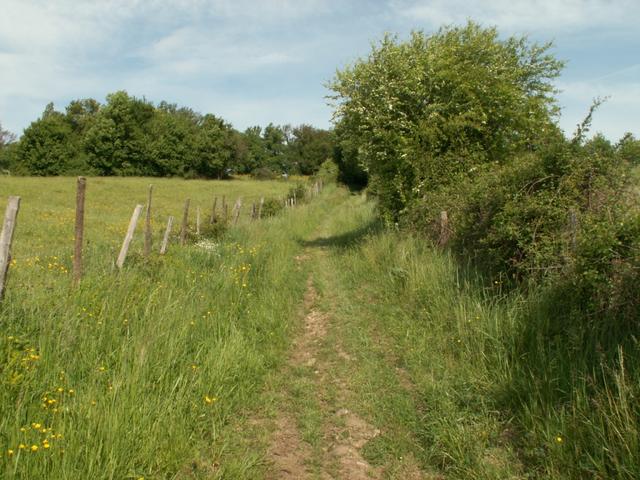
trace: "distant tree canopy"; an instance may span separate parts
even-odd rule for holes
[[[275,174],[288,173],[314,174],[325,160],[332,157],[334,150],[332,133],[306,125],[295,127],[270,124],[263,129],[257,126],[240,133],[224,120],[211,114],[202,115],[190,109],[165,102],[155,105],[148,101],[131,96],[124,90],[107,95],[104,105],[93,99],[81,99],[70,102],[63,113],[55,110],[53,104],[48,104],[40,118],[30,124],[18,142],[12,145],[14,151],[10,155],[1,153],[15,138],[0,128],[0,166],[19,174],[43,175],[83,174],[133,176],[182,176],[186,178],[223,178],[232,173],[251,173],[261,169]]]

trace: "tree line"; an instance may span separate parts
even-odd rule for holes
[[[334,156],[333,132],[304,124],[297,126],[269,124],[265,127],[253,126],[240,133],[223,119],[212,114],[201,114],[189,108],[165,102],[155,105],[143,98],[136,98],[123,90],[107,95],[104,105],[92,98],[71,101],[63,112],[57,111],[52,103],[48,104],[40,118],[31,123],[17,141],[15,136],[0,127],[0,168],[14,174],[50,176],[55,175],[181,176],[187,178],[224,178],[232,174],[253,174],[261,178],[269,178],[285,174],[298,174],[309,175],[317,172],[321,164]]]

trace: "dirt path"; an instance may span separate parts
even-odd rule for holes
[[[400,478],[407,480],[435,478],[422,473],[412,455],[401,446],[392,448],[398,452],[397,459],[375,455],[377,442],[388,446],[389,438],[383,439],[387,428],[399,429],[377,422],[367,407],[367,389],[363,383],[362,357],[370,354],[370,345],[346,341],[355,333],[338,311],[340,307],[349,307],[350,299],[338,294],[340,287],[335,276],[335,269],[345,246],[354,243],[354,232],[365,231],[366,216],[350,217],[359,205],[357,198],[348,197],[323,220],[313,236],[300,241],[305,247],[293,259],[301,270],[308,272],[304,296],[301,300],[293,339],[284,365],[270,375],[260,405],[264,407],[240,419],[237,429],[243,439],[240,445],[246,449],[243,455],[264,453],[263,457],[254,457],[256,461],[241,478],[265,478],[269,480],[382,480]],[[409,382],[402,379],[393,388],[404,388]]]
[[[330,258],[337,253],[331,247],[333,238],[343,238],[332,223],[336,219],[330,218],[321,226],[304,251],[296,260],[310,269],[301,314],[303,325],[294,341],[284,375],[293,380],[285,383],[281,408],[277,414],[266,459],[270,467],[267,479],[345,479],[358,480],[392,478],[385,470],[384,465],[371,465],[363,453],[368,443],[381,436],[381,428],[351,407],[354,398],[361,394],[349,374],[358,368],[354,352],[348,351],[340,340],[344,335],[343,326],[336,320],[327,304],[326,292],[319,292],[316,283],[323,284],[323,291],[332,280]],[[402,469],[402,478],[411,479],[425,478],[416,466]],[[298,387],[305,389],[300,402],[289,402],[285,399],[295,397]],[[310,416],[315,419],[315,423],[307,421]]]
[[[268,451],[268,460],[272,465],[268,479],[306,479],[310,478],[333,479],[374,479],[381,478],[379,468],[372,467],[362,456],[361,449],[371,439],[379,435],[380,431],[348,409],[340,406],[340,394],[332,401],[327,400],[330,396],[327,391],[337,388],[343,395],[349,384],[343,380],[331,376],[332,364],[335,359],[327,358],[323,351],[326,347],[325,341],[331,320],[328,314],[320,310],[317,303],[318,294],[313,284],[313,277],[309,276],[304,301],[304,327],[300,335],[294,342],[294,346],[287,366],[288,370],[305,369],[312,380],[314,389],[323,400],[320,405],[324,419],[320,464],[315,473],[308,467],[313,461],[313,449],[302,437],[297,427],[296,412],[283,410],[279,412],[275,423],[276,427]],[[337,351],[336,356],[343,361],[349,356],[343,351]]]

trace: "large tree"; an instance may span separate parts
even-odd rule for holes
[[[72,128],[66,120],[65,115],[55,110],[51,102],[46,107],[41,117],[32,123],[25,130],[17,149],[17,158],[21,167],[26,169],[30,174],[46,176],[63,174],[69,172],[77,153],[72,137]]]
[[[333,141],[331,132],[326,130],[318,129],[306,124],[292,128],[291,137],[288,143],[288,151],[289,161],[298,172],[307,175],[317,172],[321,164],[326,160],[333,157]]]
[[[405,43],[387,35],[368,57],[339,72],[330,84],[334,92],[335,118],[339,125],[340,141],[351,152],[357,152],[358,160],[369,173],[373,187],[380,196],[382,209],[390,216],[396,216],[415,198],[440,185],[454,181],[480,164],[493,161],[500,162],[516,151],[535,148],[539,138],[553,123],[557,110],[551,80],[559,74],[562,64],[548,53],[549,45],[535,45],[522,38],[500,39],[496,28],[484,28],[471,22],[464,27],[446,27],[431,35],[415,31]]]
[[[89,164],[101,174],[106,175],[154,175],[152,164],[149,158],[148,143],[148,135],[150,124],[155,112],[153,105],[145,100],[129,96],[125,91],[119,91],[107,96],[107,102],[97,114],[95,122],[86,133],[84,144]]]

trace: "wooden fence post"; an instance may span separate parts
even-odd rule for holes
[[[196,207],[196,234],[199,235],[200,235],[200,206]]]
[[[120,269],[123,267],[128,251],[131,242],[137,225],[137,223],[143,207],[142,205],[136,205],[129,224],[127,232],[116,263],[116,266]]]
[[[261,219],[262,211],[264,203],[264,197],[261,197],[258,210],[258,219]]]
[[[9,196],[4,218],[2,229],[0,233],[0,302],[3,298],[8,271],[11,258],[11,245],[16,224],[16,220],[20,205],[20,197],[14,196]]]
[[[152,244],[151,214],[152,195],[153,189],[153,185],[149,185],[148,195],[148,199],[146,211],[145,225],[144,236],[144,243],[143,256],[147,257],[151,254]]]
[[[180,234],[180,244],[185,246],[187,234],[188,220],[189,204],[190,206],[190,199],[187,199],[185,202],[182,222]]]
[[[216,223],[216,212],[217,200],[217,196],[213,199],[212,210],[210,218],[210,223],[212,224]]]
[[[252,221],[257,219],[257,210],[256,203],[254,202],[252,202],[251,219]]]
[[[238,200],[236,202],[234,209],[235,210],[234,225],[237,225],[239,218],[242,205],[242,201],[239,197]]]
[[[83,272],[83,262],[82,257],[84,226],[84,214],[86,183],[86,178],[80,175],[77,179],[76,210],[75,223],[75,240],[73,262],[73,281],[74,285],[78,285],[80,283]]]
[[[164,235],[159,254],[163,255],[166,253],[168,246],[169,239],[174,219],[173,216],[169,216],[168,219],[167,226]]]

